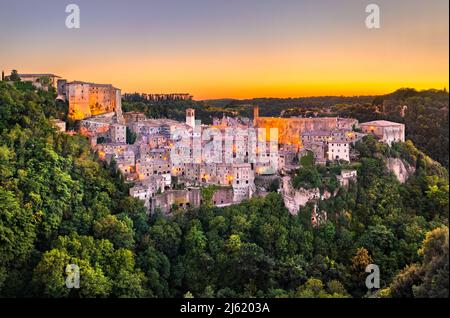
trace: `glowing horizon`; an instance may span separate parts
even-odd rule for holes
[[[449,88],[448,14],[449,4],[447,0],[418,1],[414,0],[406,2],[381,0],[377,1],[381,9],[381,29],[371,31],[365,27],[365,7],[370,1],[351,0],[337,1],[287,0],[282,2],[270,0],[221,1],[217,0],[163,1],[134,1],[128,6],[122,1],[76,1],[81,9],[81,27],[78,31],[64,28],[65,4],[54,0],[43,1],[33,10],[23,11],[31,1],[17,1],[12,3],[0,0],[0,27],[6,31],[0,33],[0,43],[7,43],[0,52],[0,67],[8,74],[12,68],[22,73],[53,73],[67,79],[103,83],[110,83],[128,93],[190,93],[196,100],[222,98],[297,97],[332,95],[347,96],[387,94],[405,86],[419,90]]]

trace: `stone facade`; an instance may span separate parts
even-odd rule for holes
[[[58,119],[53,119],[49,121],[51,122],[51,124],[60,132],[65,132],[66,130],[66,122],[63,121]]]
[[[269,141],[270,135],[270,128],[278,128],[278,136],[280,144],[296,145],[298,147],[302,147],[302,142],[301,137],[302,133],[310,131],[331,131],[337,129],[346,129],[351,130],[357,121],[354,119],[348,118],[328,117],[306,118],[299,118],[295,117],[291,118],[257,117],[254,117],[254,123],[255,127],[264,128],[267,130],[266,135]]]
[[[85,118],[110,112],[115,112],[117,115],[119,123],[123,120],[122,114],[120,89],[115,88],[110,84],[100,84],[77,81],[65,83],[65,96],[69,104],[69,118],[73,120],[80,120]]]
[[[200,206],[201,200],[201,192],[199,188],[190,188],[182,190],[168,190],[161,194],[157,195],[151,199],[151,211],[154,212],[157,208],[164,213],[170,213],[172,206],[176,206],[180,208],[196,207]]]
[[[18,77],[19,75],[21,81],[26,82],[30,82],[37,88],[44,88],[41,83],[41,79],[44,78],[49,78],[50,80],[50,84],[55,88],[57,88],[57,82],[61,77],[58,76],[54,74],[44,73],[42,74],[18,74]]]
[[[121,124],[114,124],[110,126],[110,133],[111,139],[113,143],[125,143],[126,141],[126,126]]]
[[[355,170],[342,170],[340,175],[339,175],[336,177],[340,185],[345,188],[348,188],[350,182],[356,182],[357,180],[357,171]]]
[[[228,187],[229,188],[225,188],[221,187],[214,192],[212,200],[213,205],[216,206],[221,207],[230,205],[234,203],[234,196],[233,189]]]
[[[335,139],[328,142],[328,160],[332,161],[339,160],[343,160],[349,162],[350,162],[350,141],[344,140]]]
[[[372,134],[379,138],[382,141],[390,145],[394,142],[405,142],[405,124],[398,123],[382,120],[376,120],[378,121],[373,121],[360,124],[360,127],[363,132],[368,134]]]

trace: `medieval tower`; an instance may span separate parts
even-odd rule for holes
[[[195,128],[195,110],[191,108],[187,108],[189,109],[186,109],[186,124],[193,128]]]

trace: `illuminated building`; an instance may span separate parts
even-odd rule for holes
[[[347,129],[351,130],[357,121],[353,119],[346,118],[330,117],[301,118],[299,117],[286,118],[266,117],[259,117],[259,111],[257,107],[254,108],[254,127],[266,129],[266,136],[267,140],[270,140],[270,129],[274,128],[278,129],[278,142],[283,145],[292,145],[298,148],[302,148],[302,142],[301,137],[302,133],[310,131],[331,131],[337,129]]]
[[[405,142],[405,125],[400,123],[393,122],[382,120],[376,120],[378,121],[373,121],[360,124],[361,130],[365,133],[372,134],[379,138],[382,141],[390,145],[394,142]]]
[[[121,91],[110,84],[99,84],[76,81],[65,83],[65,96],[69,104],[69,118],[73,120],[80,120],[89,117],[106,113],[115,112],[119,123],[123,122],[121,103]]]

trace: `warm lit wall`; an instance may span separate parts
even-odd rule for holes
[[[270,141],[270,128],[278,128],[278,142],[281,144],[295,145],[302,146],[300,137],[302,132],[306,131],[321,130],[329,130],[336,129],[338,123],[338,119],[334,117],[312,118],[285,118],[263,117],[255,118],[256,128],[266,128],[266,132],[267,140]]]
[[[116,111],[121,111],[121,104],[120,91],[111,85],[98,85],[87,83],[68,83],[67,87],[69,99],[69,117],[73,120],[80,120],[88,117]]]
[[[89,84],[71,84],[67,86],[69,106],[69,118],[73,120],[80,120],[91,116],[91,113],[89,105]]]

